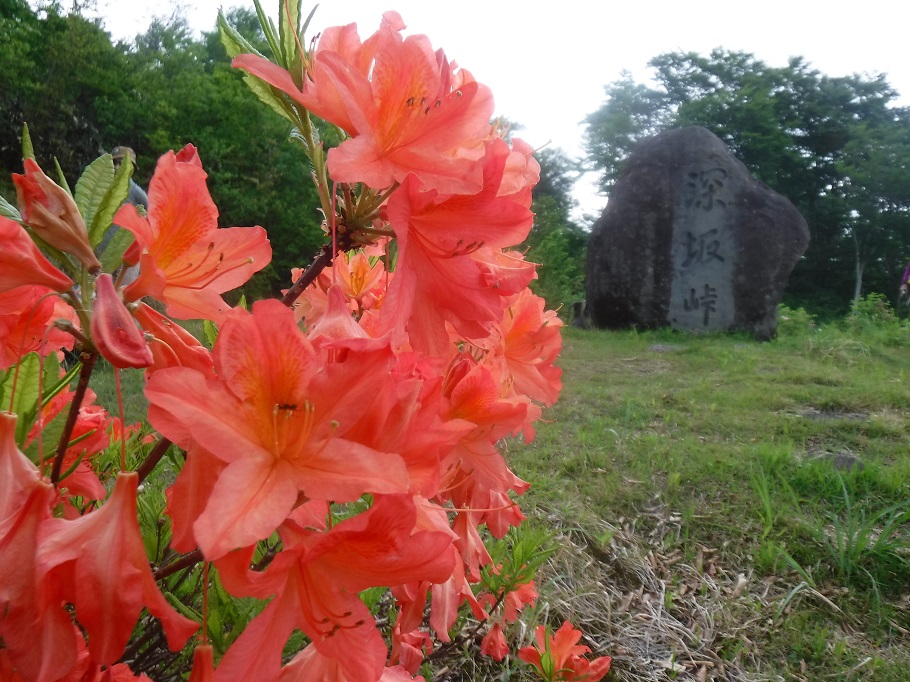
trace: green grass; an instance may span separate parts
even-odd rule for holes
[[[663,596],[667,614],[686,620],[685,609],[699,610],[698,598],[685,605],[668,590],[691,579],[686,574],[709,549],[719,571],[694,589],[731,593],[721,579],[746,576],[747,586],[727,605],[720,604],[712,619],[746,635],[750,643],[743,650],[719,635],[696,656],[680,645],[674,652],[677,675],[698,674],[698,661],[723,661],[756,679],[907,679],[910,661],[910,600],[910,513],[910,330],[896,320],[880,334],[873,324],[783,325],[779,339],[763,344],[742,336],[686,336],[668,332],[645,333],[565,330],[562,356],[564,388],[560,401],[547,411],[533,443],[509,451],[515,473],[533,483],[524,507],[571,519],[610,549],[613,530],[624,531],[638,553],[650,554],[668,591]],[[632,657],[617,661],[615,679],[666,679]],[[589,634],[618,651],[633,637],[615,616],[607,632]],[[605,581],[615,583],[617,595],[637,585],[607,571]],[[558,602],[566,597],[551,583],[542,596]]]

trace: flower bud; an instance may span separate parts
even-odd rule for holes
[[[114,286],[112,275],[104,273],[95,280],[95,291],[96,297],[91,319],[91,334],[93,343],[102,356],[117,368],[148,368],[153,362],[153,356],[147,345],[143,334],[122,301]]]
[[[55,248],[75,256],[92,274],[101,270],[101,264],[90,246],[87,229],[76,205],[71,196],[45,174],[34,160],[29,158],[24,163],[26,174],[12,174],[17,192],[17,200],[23,221],[45,242]]]

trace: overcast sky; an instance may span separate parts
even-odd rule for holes
[[[519,134],[535,147],[550,143],[577,157],[581,155],[582,120],[604,103],[604,87],[629,70],[642,83],[649,77],[648,60],[667,51],[693,51],[705,54],[718,47],[749,52],[772,66],[783,66],[791,56],[802,56],[817,70],[831,76],[886,73],[889,84],[902,95],[900,104],[910,104],[910,61],[906,51],[907,9],[895,0],[868,0],[848,7],[838,3],[803,0],[766,0],[760,3],[718,2],[579,0],[491,2],[487,0],[457,0],[449,4],[431,0],[332,0],[321,3],[310,27],[314,32],[331,25],[356,23],[362,39],[377,29],[383,10],[397,9],[408,27],[406,33],[425,33],[434,45],[493,89],[497,113],[525,126]],[[213,29],[219,7],[253,6],[252,0],[196,0],[192,5],[178,0],[98,0],[98,10],[113,38],[127,40],[144,31],[153,17],[181,12],[196,31]],[[575,193],[586,210],[599,213],[606,201],[583,183]],[[277,18],[278,0],[262,0],[264,9]],[[304,1],[304,11],[313,6]]]

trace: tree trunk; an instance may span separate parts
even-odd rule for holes
[[[853,303],[856,304],[861,296],[862,290],[862,283],[865,265],[861,252],[859,241],[854,228],[853,235],[855,250],[855,285],[853,299]]]

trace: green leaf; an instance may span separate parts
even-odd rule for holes
[[[218,336],[218,327],[210,320],[203,320],[203,332],[206,343],[211,350],[213,348]]]
[[[39,439],[35,438],[27,447],[20,445],[23,453],[31,460],[36,463],[40,461],[42,449],[45,461],[52,458],[55,451],[62,436],[68,415],[68,409],[64,409],[48,422],[46,422],[41,430],[40,446],[39,450]]]
[[[257,13],[263,33],[269,45],[273,55],[278,58],[281,53],[279,47],[279,43],[275,35],[275,27],[273,23],[263,10],[259,0],[254,0]],[[279,6],[282,4],[279,1]]]
[[[279,14],[279,37],[281,52],[277,57],[281,65],[289,70],[299,59],[298,35],[297,31],[300,15],[301,0],[294,2],[290,0],[281,0]]]
[[[39,379],[41,368],[41,361],[37,353],[28,354],[18,362],[18,372],[15,366],[5,375],[3,380],[0,384],[0,403],[4,410],[8,409],[19,416],[16,427],[16,442],[21,449],[35,416],[28,418],[28,414],[35,415],[37,411]]]
[[[91,220],[89,229],[90,241],[93,247],[102,241],[104,236],[112,224],[114,215],[127,199],[129,193],[131,176],[134,168],[131,163],[120,164],[116,172],[112,183],[106,191]]]
[[[23,124],[22,145],[22,153],[23,159],[30,159],[35,160],[35,155],[27,124]]]
[[[105,193],[113,181],[115,173],[111,156],[106,154],[92,162],[77,181],[74,199],[87,225],[91,225],[92,220]]]
[[[135,237],[132,233],[125,229],[120,228],[116,228],[114,234],[101,255],[102,268],[103,272],[113,273],[122,263],[123,255],[133,242]]]
[[[261,57],[265,57],[234,28],[228,24],[222,12],[220,10],[217,20],[221,42],[225,49],[228,55],[232,59],[241,54],[254,54]]]
[[[21,223],[21,215],[16,207],[11,204],[4,198],[0,195],[0,216],[2,216],[16,221]]]
[[[92,247],[96,247],[102,240],[106,231],[110,227],[114,213],[126,199],[129,191],[129,181],[132,171],[132,164],[122,164],[116,172],[110,154],[105,154],[94,161],[81,176],[76,187],[75,201],[89,229],[89,239]]]
[[[67,181],[64,173],[59,163],[58,159],[54,156],[54,162],[55,168],[57,175],[57,184],[61,187],[66,190],[66,192],[72,196],[72,192]]]
[[[294,113],[292,113],[284,93],[251,74],[246,73],[244,76],[244,82],[251,91],[264,103],[283,118],[296,126],[298,122]]]

